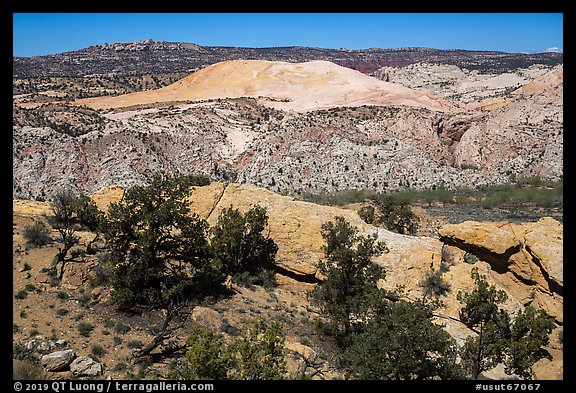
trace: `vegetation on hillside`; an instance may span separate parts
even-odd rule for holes
[[[506,293],[487,283],[486,278],[480,275],[477,268],[473,268],[471,274],[476,286],[472,292],[458,292],[458,298],[463,306],[460,312],[460,321],[477,334],[467,337],[464,345],[461,350],[462,361],[469,371],[472,378],[476,380],[481,372],[490,369],[500,363],[504,363],[506,374],[514,373],[524,378],[531,379],[531,366],[540,359],[546,356],[543,347],[548,344],[550,334],[553,328],[553,320],[542,310],[537,311],[529,305],[512,320],[507,312],[499,307],[507,298]]]
[[[436,202],[448,205],[489,208],[508,206],[512,207],[517,206],[532,205],[538,207],[561,207],[563,203],[563,180],[553,181],[544,180],[538,177],[520,177],[508,184],[484,186],[476,188],[461,188],[453,190],[440,186],[429,189],[419,190],[408,189],[390,192],[398,202],[412,204],[417,202],[430,204]],[[351,189],[347,190],[316,194],[302,193],[301,199],[320,204],[341,206],[349,204],[368,201],[380,197],[381,193],[371,189]]]
[[[146,344],[138,340],[128,342],[137,363],[184,328],[189,337],[179,354],[181,361],[171,367],[169,377],[175,379],[291,379],[307,377],[305,373],[289,374],[286,368],[285,327],[282,321],[269,321],[263,318],[245,319],[241,329],[229,337],[187,321],[193,307],[210,298],[214,300],[234,294],[223,285],[229,277],[238,284],[267,286],[272,282],[278,247],[266,232],[268,217],[266,208],[256,205],[243,213],[233,206],[223,209],[213,227],[197,215],[191,213],[189,195],[195,187],[209,184],[210,178],[193,175],[174,177],[155,174],[148,185],[129,188],[120,201],[110,204],[107,213],[101,212],[90,198],[65,190],[55,195],[53,214],[47,221],[60,233],[62,246],[55,259],[61,266],[60,279],[69,254],[80,254],[77,230],[87,230],[97,234],[87,250],[101,233],[106,244],[99,248],[106,256],[95,271],[99,285],[109,285],[112,290],[111,300],[120,313],[135,315],[143,311],[161,310],[163,320],[154,330],[154,338]],[[363,235],[341,216],[321,225],[324,257],[319,266],[325,278],[309,292],[310,305],[319,312],[314,324],[322,341],[334,351],[334,367],[349,379],[475,379],[498,363],[504,364],[506,373],[530,379],[532,365],[547,354],[543,349],[548,343],[554,322],[544,311],[526,307],[513,317],[500,307],[507,295],[493,287],[473,267],[471,276],[475,285],[471,291],[457,293],[462,306],[458,320],[474,332],[461,347],[435,318],[434,311],[441,297],[452,290],[443,275],[453,264],[451,254],[443,249],[441,265],[427,272],[420,284],[423,290],[422,298],[409,300],[403,292],[383,289],[380,284],[386,277],[384,268],[374,262],[377,257],[388,251],[386,244],[378,241],[376,235]],[[405,201],[386,195],[372,195],[372,206],[361,213],[365,220],[395,228],[402,233],[411,233],[411,216],[407,214]],[[18,375],[29,375],[38,363],[37,357],[16,344],[13,357],[19,361]],[[38,247],[46,240],[47,231],[39,226],[25,232],[25,239]],[[77,326],[80,335],[87,338],[97,330],[91,322],[79,320]],[[104,356],[107,350],[95,344],[91,349],[94,356]],[[121,324],[111,322],[107,327],[120,331]],[[28,284],[22,296],[37,288]],[[68,298],[67,292],[59,291],[58,299]],[[169,356],[161,352],[155,356]]]
[[[283,379],[286,372],[286,362],[284,358],[284,336],[282,325],[275,321],[270,322],[262,318],[255,320],[245,321],[242,327],[240,337],[227,344],[220,335],[193,322],[188,340],[189,348],[181,365],[174,367],[171,372],[171,378],[176,379],[199,379],[220,380],[225,379],[248,380],[262,380]]]
[[[384,269],[372,260],[387,249],[384,244],[375,242],[375,238],[361,236],[343,217],[337,217],[335,221],[322,225],[322,235],[325,241],[323,268],[327,278],[311,292],[312,303],[318,305],[326,324],[322,330],[334,338],[340,351],[339,365],[349,377],[363,379],[450,379],[464,376],[461,367],[456,361],[457,347],[453,338],[438,325],[432,322],[432,308],[422,301],[412,302],[401,299],[402,295],[379,288],[377,282],[385,277]]]

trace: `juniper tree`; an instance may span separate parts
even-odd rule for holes
[[[515,318],[511,327],[511,333],[510,342],[505,363],[505,369],[508,374],[514,373],[527,379],[532,379],[531,367],[540,359],[549,355],[543,347],[549,343],[550,334],[554,326],[553,318],[547,315],[545,311],[541,309],[537,310],[528,305],[523,311],[518,313]]]
[[[258,205],[251,208],[244,214],[231,206],[222,210],[215,226],[212,230],[211,244],[214,254],[215,261],[224,273],[234,275],[245,272],[254,276],[262,275],[263,270],[273,267],[278,248],[274,241],[269,236],[264,234],[268,221],[268,216],[265,208]]]
[[[352,335],[350,346],[346,348],[340,358],[340,365],[349,377],[357,379],[381,380],[461,379],[465,376],[457,361],[458,349],[456,342],[441,326],[433,322],[432,307],[424,302],[410,302],[405,300],[391,301],[382,300],[375,308],[373,315],[363,326],[360,331]]]
[[[495,286],[489,285],[485,278],[479,274],[477,268],[472,268],[471,276],[475,283],[475,288],[469,292],[458,292],[457,299],[464,305],[460,311],[460,321],[472,330],[477,333],[477,336],[468,336],[462,350],[462,360],[469,365],[472,378],[477,379],[480,373],[495,366],[503,361],[506,341],[510,336],[510,321],[508,313],[504,310],[499,309],[499,305],[506,301],[507,295],[503,290],[497,290]]]
[[[217,277],[211,277],[210,248],[207,240],[208,224],[196,214],[190,214],[187,197],[192,186],[206,184],[206,179],[187,176],[172,178],[156,174],[147,186],[134,186],[126,191],[121,201],[110,204],[103,232],[109,252],[109,260],[112,266],[113,298],[121,308],[131,308],[137,306],[146,306],[151,307],[164,306],[188,293],[201,293],[204,286],[211,284],[204,280]]]
[[[376,241],[376,236],[359,236],[357,228],[352,227],[343,217],[339,216],[334,220],[323,224],[321,228],[321,234],[325,241],[323,248],[325,256],[319,267],[326,275],[326,279],[315,287],[311,294],[312,301],[320,307],[321,313],[329,319],[331,326],[343,340],[352,331],[355,321],[364,319],[370,310],[372,300],[385,295],[377,286],[378,281],[386,276],[383,268],[374,263],[372,259],[388,250],[384,244]]]
[[[262,318],[254,320],[243,321],[240,336],[228,344],[221,335],[213,332],[196,324],[192,325],[190,336],[187,341],[188,349],[181,365],[174,368],[171,373],[171,377],[177,379],[207,379],[216,380],[227,379],[250,380],[262,380],[283,379],[287,371],[285,359],[284,340],[284,332],[281,324],[274,321],[270,322]]]
[[[505,364],[505,372],[509,374],[513,373],[529,379],[531,375],[530,368],[536,361],[545,356],[546,352],[543,348],[549,341],[549,336],[553,327],[553,320],[542,310],[535,311],[532,307],[527,307],[511,321],[508,311],[498,308],[507,298],[506,293],[487,282],[485,277],[480,275],[477,268],[473,268],[471,274],[476,286],[471,292],[459,292],[457,298],[463,305],[460,314],[460,320],[478,335],[467,337],[461,352],[463,362],[468,365],[472,378],[477,379],[480,373],[493,367],[500,363]]]
[[[63,276],[68,253],[72,247],[79,243],[79,238],[74,234],[79,228],[76,215],[76,204],[77,196],[69,189],[60,189],[54,195],[52,199],[52,216],[47,217],[49,224],[59,232],[60,236],[58,240],[62,244],[52,263],[52,268],[55,273],[60,263],[60,271],[57,278],[61,280]]]
[[[193,176],[167,177],[157,173],[151,179],[149,185],[132,187],[126,191],[121,201],[110,205],[103,227],[103,232],[109,252],[109,261],[112,268],[111,280],[113,288],[113,299],[121,309],[134,309],[140,307],[164,309],[165,319],[161,330],[148,346],[136,353],[139,357],[149,352],[169,337],[174,327],[173,321],[179,321],[178,327],[183,323],[183,307],[189,299],[202,297],[214,291],[225,277],[212,263],[211,250],[207,239],[208,223],[195,214],[190,214],[188,198],[192,186],[209,184],[209,180],[202,176]]]

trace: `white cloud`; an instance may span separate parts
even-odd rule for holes
[[[548,48],[544,51],[549,53],[551,52],[552,53],[563,53],[563,50],[560,48],[554,47],[550,47],[552,48]]]

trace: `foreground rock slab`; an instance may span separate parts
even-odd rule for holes
[[[70,369],[75,376],[84,377],[92,377],[97,376],[102,374],[103,370],[102,365],[91,358],[86,356],[80,356],[73,360],[70,365]]]
[[[42,356],[41,361],[41,365],[48,371],[54,372],[63,371],[67,369],[70,365],[76,356],[76,351],[72,349],[68,349],[68,350],[52,352],[52,353]]]

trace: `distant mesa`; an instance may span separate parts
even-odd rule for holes
[[[450,111],[453,107],[449,102],[434,93],[417,91],[397,84],[386,82],[351,69],[326,61],[312,61],[301,63],[255,60],[229,60],[210,65],[168,86],[155,90],[138,92],[112,97],[98,97],[78,100],[73,103],[99,109],[105,109],[163,102],[249,97],[259,98],[262,104],[282,110],[301,112],[320,109],[369,105],[383,106],[388,105],[397,105],[424,108],[435,111]]]

